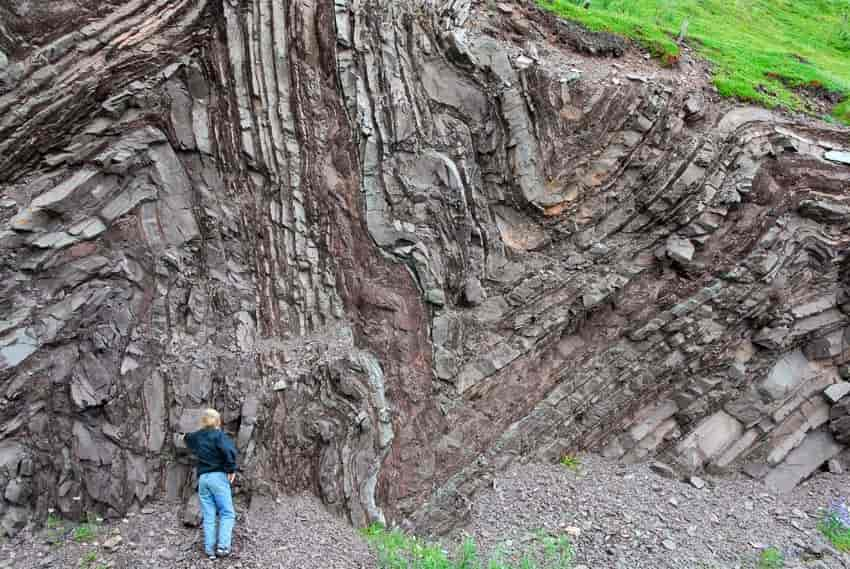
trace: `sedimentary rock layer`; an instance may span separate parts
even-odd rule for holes
[[[249,492],[312,491],[355,524],[386,519],[440,532],[463,518],[471,495],[508,463],[594,448],[630,461],[660,454],[682,471],[743,467],[782,490],[843,448],[850,337],[850,168],[841,158],[850,148],[847,130],[710,101],[703,91],[660,81],[595,82],[541,60],[537,44],[557,59],[566,48],[619,57],[628,46],[615,39],[563,26],[526,5],[502,6],[497,28],[477,25],[486,8],[455,1],[187,0],[62,3],[48,11],[0,2],[0,471],[4,492],[1,523],[9,534],[51,506],[70,516],[94,510],[115,516],[154,497],[190,498],[191,465],[172,435],[192,429],[203,406],[219,407],[240,448]]]

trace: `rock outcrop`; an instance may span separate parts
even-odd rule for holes
[[[619,57],[627,47],[621,41],[564,25],[524,4],[495,15],[466,1],[111,0],[95,4],[0,5],[0,235],[0,524],[8,534],[51,507],[70,517],[93,511],[115,516],[159,495],[186,500],[192,494],[191,467],[173,435],[193,428],[203,406],[216,405],[239,444],[250,492],[311,491],[357,525],[384,519],[441,532],[464,517],[473,494],[507,464],[592,448],[629,461],[658,455],[685,472],[744,467],[782,490],[839,453],[847,436],[832,437],[847,407],[840,381],[850,359],[850,168],[846,163],[850,134],[845,129],[718,102],[693,86],[658,80],[597,81],[560,64],[567,49]]]

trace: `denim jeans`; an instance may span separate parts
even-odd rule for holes
[[[204,541],[206,554],[211,554],[215,552],[217,542],[219,549],[230,550],[232,533],[235,520],[235,512],[233,506],[230,482],[224,472],[212,472],[203,474],[199,477],[199,495],[203,517]],[[216,534],[216,514],[220,517],[217,537]]]

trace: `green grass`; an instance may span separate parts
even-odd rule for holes
[[[94,540],[96,536],[96,530],[94,526],[90,524],[83,524],[74,529],[72,536],[73,540],[79,543],[86,543]]]
[[[388,530],[380,525],[375,524],[362,531],[364,537],[377,554],[379,569],[568,569],[572,566],[574,551],[570,542],[565,536],[555,537],[542,534],[538,534],[535,540],[536,549],[523,554],[516,559],[505,559],[500,550],[486,560],[480,558],[476,544],[470,539],[465,540],[454,555],[450,555],[437,544],[425,542],[414,537],[409,536],[398,530]]]
[[[97,559],[97,551],[91,551],[84,555],[80,561],[80,567],[83,569],[89,569],[93,566]]]
[[[818,88],[840,93],[846,98],[833,112],[834,118],[850,124],[850,35],[850,3],[846,0],[591,0],[589,9],[582,8],[583,0],[537,0],[541,6],[565,18],[578,21],[593,30],[605,30],[635,39],[663,61],[673,64],[681,53],[676,41],[685,20],[687,24],[686,42],[714,64],[714,83],[721,95],[773,107],[780,106],[796,110],[811,111],[798,93],[802,87]]]
[[[86,513],[86,520],[88,521],[75,528],[72,534],[72,539],[79,543],[86,543],[92,541],[96,538],[98,527],[103,520],[92,513]]]
[[[819,523],[818,528],[821,532],[830,542],[836,549],[842,552],[850,552],[850,529],[845,528],[835,517],[827,517]]]
[[[575,472],[579,471],[581,467],[581,463],[580,459],[576,456],[571,454],[565,454],[560,460],[560,464],[570,470]]]
[[[51,512],[48,515],[46,521],[46,529],[54,529],[61,528],[62,524],[62,519]]]
[[[758,569],[782,569],[784,566],[784,556],[776,547],[770,547],[763,550],[760,555],[758,565]]]

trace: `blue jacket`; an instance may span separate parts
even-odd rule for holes
[[[203,429],[186,435],[184,440],[187,446],[198,458],[197,473],[199,477],[203,474],[213,472],[234,473],[237,469],[237,449],[229,436],[219,429]]]

